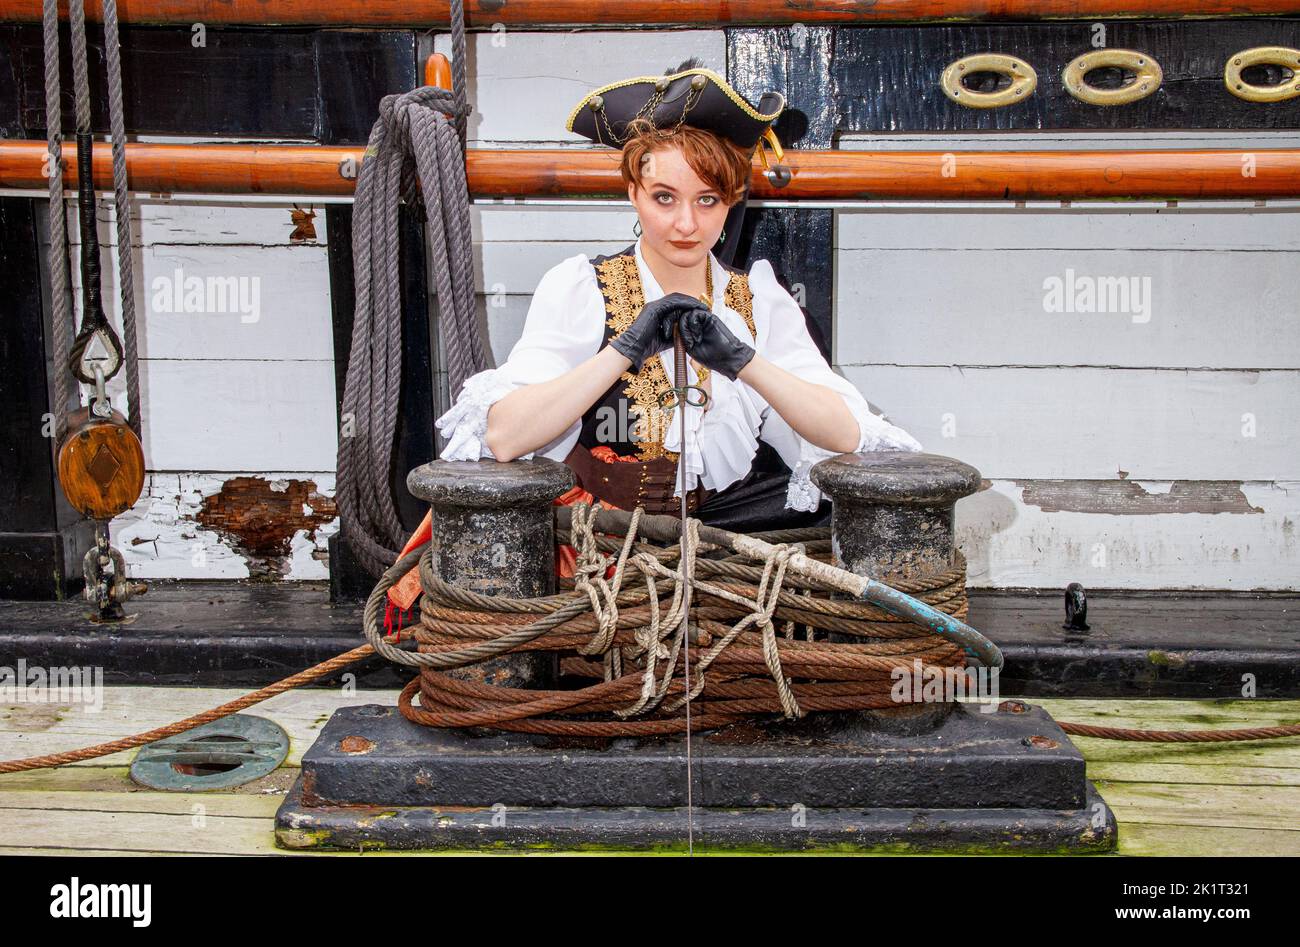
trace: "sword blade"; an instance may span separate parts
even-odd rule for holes
[[[690,565],[685,554],[685,524],[688,513],[685,458],[688,447],[686,418],[687,400],[687,355],[679,324],[674,326],[674,385],[677,390],[677,403],[681,440],[677,464],[677,479],[681,497],[680,510],[683,527],[681,535],[682,561],[685,584],[681,632],[684,652],[684,685],[687,699],[685,703],[686,723],[687,783],[686,789],[687,805],[688,855],[693,855],[693,769],[690,692],[691,688],[690,669],[689,618],[691,587]]]

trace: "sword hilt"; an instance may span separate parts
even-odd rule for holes
[[[673,329],[674,339],[674,385],[678,388],[684,388],[687,383],[687,356],[684,339],[681,332],[680,321],[674,323]]]
[[[701,386],[688,384],[687,365],[687,354],[679,323],[673,325],[674,343],[674,382],[673,386],[661,392],[658,397],[660,408],[665,411],[675,408],[682,399],[688,406],[704,408],[709,403],[710,397],[707,391]]]

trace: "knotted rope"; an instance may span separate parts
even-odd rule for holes
[[[377,619],[386,585],[382,580],[367,606],[366,635],[378,653],[421,672],[403,691],[398,704],[409,720],[432,726],[489,726],[518,731],[570,735],[631,736],[685,731],[687,721],[679,712],[692,703],[691,729],[710,729],[762,713],[798,718],[812,711],[896,707],[891,672],[901,666],[912,672],[914,660],[943,667],[965,667],[962,647],[866,603],[819,598],[835,588],[814,578],[788,574],[789,560],[827,542],[777,543],[758,565],[705,556],[720,549],[699,540],[699,521],[688,518],[681,543],[667,548],[637,540],[641,511],[635,511],[620,541],[594,534],[595,511],[579,503],[572,510],[569,537],[578,554],[572,590],[537,598],[480,595],[448,584],[434,573],[431,548],[418,558],[422,585],[421,618],[413,633],[418,650],[408,652],[381,636]],[[563,675],[598,679],[599,683],[570,690],[533,690],[493,685],[444,673],[490,657],[540,650],[558,652]],[[964,562],[962,568],[922,581],[921,596],[949,614],[965,616]],[[687,632],[693,647],[707,648],[696,662],[688,697],[681,658]],[[690,624],[681,622],[688,573],[697,599]],[[846,641],[813,640],[816,629],[850,637]],[[618,551],[612,576],[606,576],[610,561],[601,548]],[[804,641],[794,637],[799,624],[806,628]]]

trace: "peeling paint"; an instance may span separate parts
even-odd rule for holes
[[[314,554],[313,545],[307,537],[336,518],[337,512],[333,499],[319,492],[315,481],[308,479],[268,479],[251,476],[236,476],[225,481],[220,490],[206,497],[195,517],[198,522],[232,541],[236,552],[247,555],[250,575],[262,574],[280,578],[291,568],[300,574],[304,565]]]
[[[1023,502],[1047,512],[1073,512],[1121,515],[1142,515],[1176,513],[1265,513],[1263,508],[1252,505],[1242,490],[1242,481],[1155,481],[1149,482],[1122,480],[1015,480],[1015,484],[1023,489]]]

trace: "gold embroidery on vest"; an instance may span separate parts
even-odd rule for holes
[[[671,413],[659,408],[659,394],[672,386],[658,356],[646,360],[639,374],[623,371],[621,379],[627,382],[623,392],[632,403],[628,410],[636,416],[643,439],[637,441],[639,460],[646,461],[661,457],[676,461],[679,454],[663,447],[663,440],[671,420]],[[624,253],[595,264],[596,274],[606,302],[607,324],[613,331],[611,338],[618,336],[630,326],[644,306],[644,296],[634,253]],[[747,273],[732,273],[723,296],[725,304],[741,316],[755,341],[757,336],[752,310],[752,293],[748,286]],[[699,371],[700,382],[707,376],[708,370]]]
[[[672,415],[659,407],[659,393],[671,387],[660,358],[656,356],[647,360],[639,373],[623,372],[620,378],[628,383],[623,391],[632,403],[628,410],[636,416],[638,432],[643,436],[638,442],[637,455],[643,462],[662,457],[676,462],[679,453],[665,449],[662,442]],[[634,253],[626,253],[595,264],[596,274],[604,295],[608,315],[607,324],[613,331],[611,338],[616,337],[628,328],[644,306],[644,298]]]
[[[724,296],[724,303],[743,318],[755,342],[757,336],[756,329],[752,313],[752,293],[748,286],[747,273],[731,274]]]

